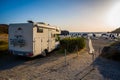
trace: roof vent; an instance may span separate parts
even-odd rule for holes
[[[26,21],[29,23],[35,23],[31,20]]]

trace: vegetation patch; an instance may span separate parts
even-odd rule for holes
[[[6,41],[0,41],[0,45],[5,45],[9,43]]]
[[[8,25],[6,24],[0,24],[0,33],[4,34],[5,32],[7,35],[8,31]]]
[[[85,39],[83,38],[65,38],[61,40],[60,41],[61,49],[65,50],[63,49],[65,49],[69,52],[71,53],[77,51],[77,49],[80,50],[84,48],[85,46]]]
[[[120,41],[118,41],[113,43],[109,46],[107,46],[103,48],[101,56],[106,58],[109,59],[120,61]]]
[[[118,28],[111,32],[114,33],[120,33],[120,27]]]
[[[112,44],[109,45],[112,46],[120,46],[120,41],[115,41],[117,42],[113,42]]]
[[[8,51],[8,42],[6,41],[0,41],[0,56],[6,55]]]

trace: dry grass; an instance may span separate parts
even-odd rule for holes
[[[0,41],[0,53],[2,51],[6,51],[8,48],[8,42],[4,41]]]
[[[0,34],[0,41],[7,41],[8,43],[8,34]]]
[[[6,52],[8,52],[8,34],[0,34],[0,56],[6,55]]]

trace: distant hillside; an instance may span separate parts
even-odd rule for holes
[[[0,24],[0,33],[8,33],[8,25],[6,24]]]
[[[120,33],[120,27],[118,28],[111,32],[114,33]]]

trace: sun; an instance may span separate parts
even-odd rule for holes
[[[113,4],[112,6],[108,12],[106,18],[107,16],[106,20],[106,23],[110,26],[117,27],[115,26],[120,26],[120,1],[115,3],[114,2],[114,6]]]

